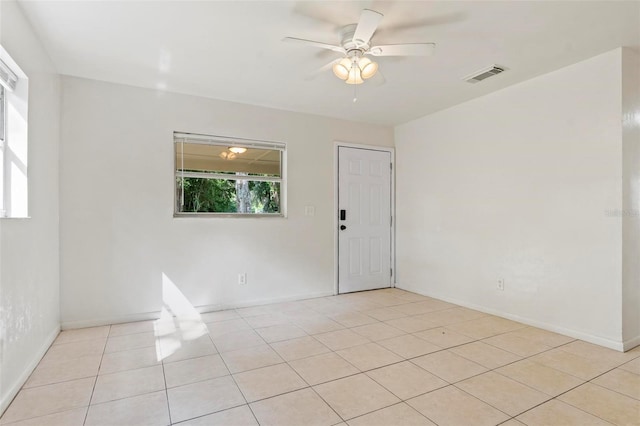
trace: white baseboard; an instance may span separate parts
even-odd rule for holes
[[[406,286],[398,288],[441,300],[461,306],[519,322],[528,325],[536,327],[585,341],[609,348],[618,351],[623,352],[634,347],[633,342],[637,345],[640,344],[640,337],[629,341],[629,347],[626,342],[617,341],[593,335],[580,331],[563,327],[529,318],[524,317],[517,315],[508,313],[452,298],[445,297]]]
[[[18,379],[12,384],[7,387],[3,387],[4,392],[0,397],[0,416],[1,416],[26,382],[56,338],[60,331],[60,326],[57,324],[46,338],[39,349],[33,355],[26,365]]]
[[[258,299],[240,302],[198,306],[194,307],[198,313],[202,313],[256,306],[267,304],[294,301],[320,297],[333,296],[334,292],[318,292],[309,294],[272,298]],[[160,318],[161,311],[154,311],[156,312],[139,313],[117,316],[92,319],[73,321],[64,321],[61,326],[63,330],[91,327],[131,322],[150,320],[154,320]]]
[[[640,335],[636,337],[631,339],[629,339],[623,342],[623,349],[625,352],[634,348],[638,346],[640,346]]]

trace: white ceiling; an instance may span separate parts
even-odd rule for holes
[[[468,1],[176,1],[41,1],[21,0],[21,5],[60,73],[69,75],[359,121],[389,125],[399,124],[530,78],[588,58],[620,46],[640,47],[640,2],[594,1]],[[330,70],[309,79],[313,72],[335,57],[336,53],[281,41],[285,35],[339,45],[341,26],[357,22],[362,8],[370,8],[385,14],[372,44],[436,42],[436,53],[433,57],[379,58],[378,62],[386,80],[382,86],[370,81],[358,86],[358,102],[352,103],[353,87],[335,78]],[[464,82],[460,78],[492,63],[509,68],[507,72],[475,85]]]

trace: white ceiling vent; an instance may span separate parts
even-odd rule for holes
[[[500,67],[496,65],[491,65],[491,66],[484,68],[469,75],[462,79],[470,83],[476,83],[503,72],[505,71],[505,67]]]

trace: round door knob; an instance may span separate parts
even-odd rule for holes
[[[345,230],[346,228],[346,226],[345,225],[341,225],[340,228],[341,230]]]

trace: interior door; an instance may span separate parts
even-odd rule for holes
[[[338,152],[338,293],[344,293],[390,287],[391,283],[391,152],[339,146]]]

